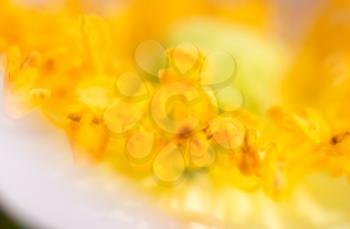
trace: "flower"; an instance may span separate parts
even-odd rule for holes
[[[133,179],[144,189],[162,199],[165,206],[178,214],[188,215],[190,223],[242,226],[249,217],[258,221],[247,224],[254,227],[260,221],[270,228],[281,228],[284,220],[288,221],[289,214],[298,219],[297,226],[329,225],[344,219],[343,206],[339,207],[341,214],[332,214],[318,206],[324,199],[313,201],[309,194],[317,178],[307,179],[320,174],[349,177],[348,110],[345,103],[348,90],[348,49],[335,23],[329,18],[337,12],[337,3],[326,9],[299,55],[287,77],[282,76],[289,60],[285,49],[267,39],[266,25],[269,5],[254,1],[237,5],[215,4],[205,1],[174,1],[169,2],[153,1],[136,1],[120,6],[122,11],[101,9],[100,16],[86,12],[90,5],[69,0],[59,9],[43,12],[5,1],[1,2],[0,49],[7,49],[6,62],[5,89],[9,110],[15,117],[21,117],[37,107],[55,125],[65,131],[78,161],[104,164]],[[194,15],[203,16],[184,23],[177,22]],[[280,217],[277,209],[283,209],[284,215]],[[329,39],[338,42],[328,46]],[[306,213],[302,217],[297,211]]]

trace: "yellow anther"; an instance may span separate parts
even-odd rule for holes
[[[138,122],[142,119],[145,113],[145,107],[141,104],[131,103],[120,100],[114,102],[109,106],[108,106],[103,115],[103,119],[108,129],[112,132],[116,134],[123,134],[137,126]]]
[[[131,72],[126,72],[128,73],[121,74],[116,80],[116,91],[119,95],[124,96],[128,98],[139,98],[141,99],[147,95],[147,90],[145,82],[142,79],[137,73]]]
[[[245,132],[244,139],[244,141],[242,146],[239,151],[234,156],[234,158],[236,162],[238,168],[241,173],[248,176],[256,175],[260,175],[260,171],[262,163],[262,161],[258,150],[257,139],[257,134],[255,130],[250,128]]]
[[[178,133],[183,127],[190,127],[192,130],[197,129],[205,124],[213,115],[213,110],[207,95],[200,89],[186,83],[180,82],[176,82],[174,83],[164,84],[156,91],[152,98],[150,109],[151,116],[159,128],[160,128],[169,133]],[[204,109],[207,112],[203,112]]]
[[[31,98],[34,104],[39,105],[46,101],[50,98],[51,94],[51,91],[49,89],[45,88],[34,88],[29,91],[30,95]]]
[[[174,72],[172,80],[175,81],[183,81],[198,85],[200,84],[200,80],[204,59],[198,48],[191,44],[185,44],[185,43],[177,46],[168,50],[168,57],[170,64],[170,69]]]
[[[102,120],[91,113],[84,112],[83,114],[71,114],[69,117],[72,121],[66,131],[70,139],[72,147],[76,152],[76,159],[81,160],[86,160],[94,162],[100,161],[104,153],[107,146],[108,140],[108,133],[103,124]]]
[[[185,162],[183,154],[180,148],[174,144],[170,143],[164,147],[158,154],[154,160],[153,164],[153,168],[154,176],[158,179],[163,182],[170,183],[175,182],[179,180],[183,174],[185,170]]]
[[[215,159],[215,153],[214,149],[211,145],[209,140],[208,139],[206,134],[202,132],[198,132],[200,133],[195,134],[191,139],[189,147],[189,155],[192,165],[198,168],[211,166],[214,163]]]
[[[144,160],[150,157],[154,148],[156,143],[155,140],[155,136],[153,132],[150,132],[142,128],[140,128],[140,129],[132,133],[127,142],[126,148],[126,152],[129,157],[133,160],[140,161],[140,160]]]
[[[211,123],[210,128],[210,133],[213,137],[213,138],[218,144],[226,149],[231,150],[235,150],[239,149],[243,145],[246,132],[245,128],[242,123],[235,119],[231,117],[223,117],[219,116]]]
[[[115,80],[113,77],[103,76],[99,76],[101,77],[96,77],[83,80],[77,85],[76,92],[80,101],[90,107],[101,110],[105,109],[112,101],[115,96],[115,90],[113,85]]]

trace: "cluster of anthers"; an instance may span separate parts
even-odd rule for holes
[[[211,84],[215,80],[207,70],[210,62],[204,53],[189,45],[180,45],[165,52],[167,59],[155,76],[144,68],[145,63],[132,60],[121,59],[123,49],[113,49],[118,37],[104,20],[94,15],[86,15],[77,20],[68,13],[63,13],[57,17],[37,14],[7,10],[13,14],[18,14],[14,23],[18,24],[19,31],[9,31],[8,40],[1,40],[2,44],[18,44],[8,49],[6,59],[5,90],[10,112],[18,117],[34,108],[39,108],[53,123],[66,132],[73,147],[77,159],[108,163],[123,173],[136,179],[144,179],[153,177],[162,184],[173,184],[179,182],[190,174],[199,173],[218,184],[229,185],[248,191],[263,189],[265,193],[275,199],[280,199],[286,196],[294,185],[306,175],[317,172],[327,172],[336,175],[350,175],[348,148],[349,132],[345,130],[332,135],[327,124],[317,112],[308,107],[295,114],[278,107],[270,108],[265,117],[260,117],[244,109],[241,92],[229,93],[221,93],[229,83]],[[29,15],[35,23],[30,24],[24,22]],[[48,34],[53,22],[56,30]],[[147,48],[143,48],[146,52],[136,56],[140,59],[147,52]],[[231,100],[232,96],[239,98]]]

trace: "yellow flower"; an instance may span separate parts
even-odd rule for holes
[[[315,26],[304,48],[297,56],[286,78],[282,77],[289,58],[284,48],[268,39],[268,14],[273,7],[261,1],[232,4],[228,1],[220,1],[216,4],[205,0],[185,1],[136,0],[106,11],[101,5],[98,9],[100,16],[88,12],[89,4],[77,1],[66,1],[60,9],[41,11],[5,1],[0,1],[0,51],[7,51],[6,59],[5,90],[10,113],[19,118],[37,107],[54,125],[66,132],[76,159],[110,166],[120,173],[133,179],[145,190],[161,200],[164,205],[176,213],[187,216],[189,222],[207,225],[257,227],[260,223],[269,228],[287,228],[291,219],[299,221],[292,226],[305,228],[329,225],[347,218],[344,206],[331,206],[341,212],[334,217],[321,207],[323,196],[313,201],[310,191],[318,181],[317,175],[324,174],[335,176],[350,177],[349,154],[349,110],[346,105],[349,86],[350,57],[347,43],[349,31],[345,25],[334,24],[332,17],[338,12],[341,2],[336,2],[326,10]],[[322,177],[320,188],[325,185]]]

